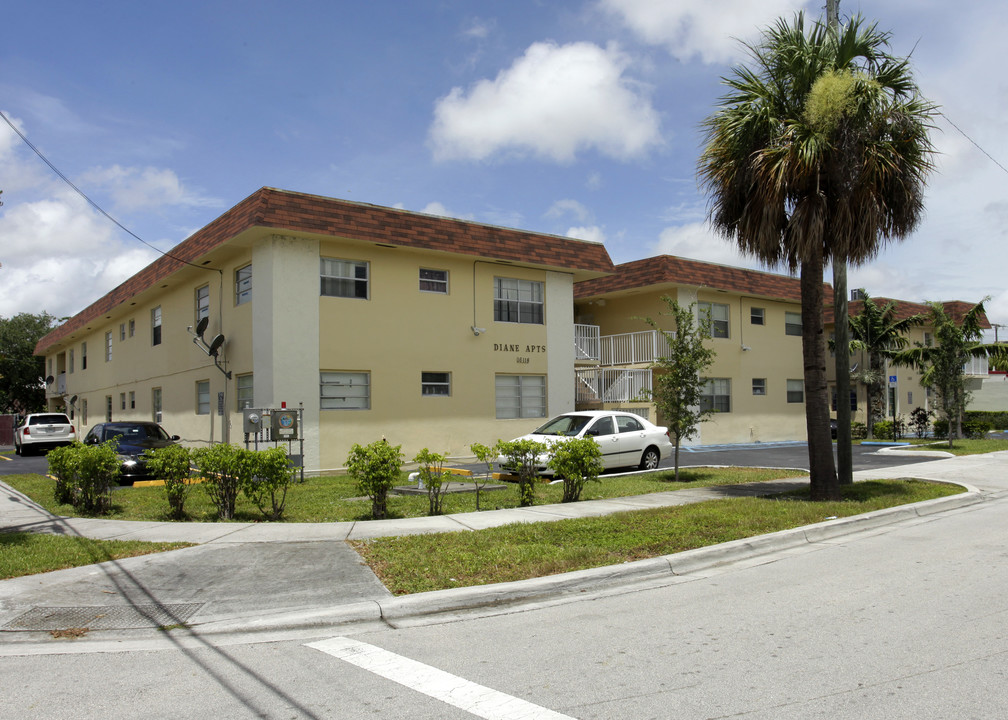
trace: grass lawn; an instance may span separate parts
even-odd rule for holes
[[[672,472],[619,476],[604,476],[600,482],[587,484],[582,494],[584,500],[619,497],[722,484],[735,484],[800,476],[807,473],[793,470],[737,468],[680,469],[680,482],[674,482]],[[369,499],[361,497],[355,483],[347,475],[310,478],[291,486],[288,495],[284,520],[291,522],[330,522],[366,520],[370,518],[371,504]],[[123,487],[114,490],[112,512],[102,517],[124,520],[169,521],[168,507],[163,488],[156,487]],[[56,504],[53,499],[53,480],[40,474],[8,475],[4,481],[53,513],[65,516],[77,516],[72,506]],[[423,517],[429,512],[427,495],[411,496],[390,495],[388,502],[389,518]],[[213,522],[217,520],[216,510],[199,485],[192,487],[185,506],[188,521]],[[510,485],[502,490],[481,493],[480,508],[486,510],[518,507],[517,486]],[[446,496],[443,509],[445,514],[476,511],[476,493],[459,493]],[[235,522],[253,522],[263,520],[262,514],[246,497],[240,496],[236,505]],[[536,504],[560,503],[562,496],[562,484],[543,484],[537,486]]]
[[[950,448],[947,440],[926,440],[910,439],[912,444],[923,450],[944,451],[959,456],[988,453],[997,451],[1008,450],[1008,439],[994,438],[985,438],[981,439],[956,439]]]
[[[175,543],[114,540],[102,541],[83,538],[21,532],[0,532],[0,579],[4,579],[103,562],[187,547],[192,543]]]
[[[473,585],[519,580],[648,558],[819,522],[830,517],[842,517],[963,492],[961,487],[911,480],[867,481],[844,488],[844,501],[817,503],[807,501],[807,492],[769,498],[734,498],[666,508],[619,513],[602,517],[513,525],[478,531],[382,538],[351,543],[391,592],[398,595]]]

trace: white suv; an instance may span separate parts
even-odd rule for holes
[[[76,439],[75,429],[69,418],[64,413],[37,413],[28,415],[15,431],[14,441],[16,455],[26,455],[35,449],[40,450],[73,443]]]

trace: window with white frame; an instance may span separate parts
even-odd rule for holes
[[[126,337],[126,323],[120,323],[119,330],[119,336],[120,342],[125,341]]]
[[[423,292],[446,294],[448,293],[448,270],[443,270],[419,268],[419,290]]]
[[[127,393],[124,392],[120,393],[120,409],[124,411],[126,410],[126,394]]]
[[[755,396],[766,396],[766,378],[752,378],[752,394]]]
[[[152,421],[160,423],[162,420],[162,388],[158,387],[152,389]]]
[[[804,380],[800,379],[788,379],[786,382],[786,395],[787,403],[804,403]]]
[[[321,371],[320,376],[320,410],[365,410],[370,409],[370,372],[331,371]]]
[[[156,346],[161,344],[162,336],[162,315],[161,306],[157,306],[151,310],[152,346]]]
[[[210,304],[210,293],[209,284],[196,289],[195,294],[195,319],[196,323],[209,316]]]
[[[730,309],[727,304],[723,304],[707,302],[697,302],[698,314],[701,320],[708,319],[710,323],[710,333],[712,338],[729,338],[729,327]]]
[[[128,323],[128,337],[132,338],[135,334],[135,319],[130,319]]]
[[[235,282],[235,305],[243,304],[251,300],[252,294],[252,265],[249,264],[235,270],[234,278]]]
[[[253,373],[236,376],[236,386],[237,408],[239,411],[244,409],[253,407],[254,400],[253,389]]]
[[[135,391],[129,391],[129,409],[135,409],[136,407],[135,395]]]
[[[74,349],[70,348],[68,352],[68,371],[70,374],[74,373]]]
[[[364,299],[369,299],[369,263],[365,261],[359,261],[329,258],[322,257],[321,262],[321,295],[325,296]]]
[[[201,415],[210,415],[210,385],[209,380],[196,381],[196,414]]]
[[[110,362],[112,355],[112,332],[108,330],[105,334],[105,362]]]
[[[105,422],[112,422],[113,400],[111,395],[105,397],[105,405],[106,409],[105,416]]]
[[[786,335],[795,336],[802,336],[802,319],[800,313],[790,312],[785,312],[785,331]]]
[[[450,396],[450,373],[446,372],[421,372],[421,389],[423,397],[438,396],[445,397]]]
[[[495,395],[496,415],[498,419],[533,418],[546,416],[546,377],[541,375],[496,375],[495,380]]]
[[[81,346],[81,369],[86,371],[87,367],[87,343],[82,341]]]
[[[544,282],[512,278],[494,277],[494,321],[528,324],[544,324]]]
[[[765,325],[765,309],[761,307],[752,307],[750,312],[751,324],[754,325]]]
[[[715,412],[722,412],[726,413],[731,411],[731,382],[730,378],[709,378],[706,382],[701,395],[700,404],[701,410],[712,410]]]
[[[88,423],[88,403],[87,399],[81,399],[81,423],[86,426]]]

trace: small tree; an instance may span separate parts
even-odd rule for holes
[[[548,464],[558,477],[563,478],[563,493],[562,502],[571,502],[578,501],[586,482],[591,481],[597,482],[603,469],[601,448],[592,437],[574,438],[553,445]]]
[[[254,469],[254,457],[252,452],[230,444],[218,443],[211,446],[194,450],[192,454],[193,460],[204,480],[203,486],[209,498],[216,508],[220,519],[234,519],[235,505],[238,494],[250,482]]]
[[[663,351],[657,361],[653,363],[654,375],[651,397],[663,422],[667,427],[675,448],[675,480],[679,481],[679,458],[681,441],[694,433],[701,422],[715,411],[711,408],[703,409],[701,399],[707,381],[703,376],[712,363],[716,353],[704,343],[710,336],[710,319],[702,316],[697,324],[694,319],[695,303],[684,308],[675,300],[667,296],[661,297],[670,310],[661,314],[672,317],[676,331],[669,332],[659,327],[658,323],[650,318],[644,320],[659,332],[664,340]]]
[[[148,451],[145,457],[147,466],[154,475],[163,482],[163,487],[169,507],[170,517],[175,520],[181,520],[185,517],[184,508],[185,501],[192,486],[189,481],[191,474],[191,454],[189,449],[176,444]]]
[[[931,410],[921,407],[917,407],[910,413],[910,425],[919,439],[924,438],[931,425],[933,414]]]
[[[477,475],[473,474],[473,481],[476,488],[476,510],[480,511],[480,495],[482,487],[493,477],[493,464],[497,454],[495,449],[480,443],[471,443],[470,449],[479,461],[487,467],[487,471],[482,483]]]
[[[114,440],[98,444],[73,446],[72,450],[76,455],[76,478],[73,494],[75,508],[84,512],[98,514],[111,509],[111,487],[117,483],[120,472],[121,462],[117,456],[115,447],[118,443]]]
[[[55,478],[54,493],[54,500],[59,504],[72,504],[74,497],[74,488],[76,480],[78,453],[80,443],[76,442],[71,445],[57,447],[49,451],[47,455],[49,474]]]
[[[429,502],[429,516],[441,515],[444,496],[450,484],[443,481],[444,476],[443,465],[446,455],[432,452],[424,447],[412,460],[418,464],[420,479],[427,491]]]
[[[401,476],[403,456],[400,450],[402,445],[392,446],[383,438],[366,446],[354,444],[346,462],[348,474],[356,481],[361,492],[365,493],[372,500],[372,518],[377,519],[385,518],[387,513],[387,493]]]
[[[522,507],[534,505],[535,496],[535,481],[539,476],[538,467],[543,464],[541,457],[549,451],[549,446],[544,443],[528,439],[507,441],[498,441],[496,448],[498,454],[505,457],[504,465],[518,477],[519,503]]]
[[[279,446],[254,453],[254,471],[247,484],[244,488],[244,492],[268,520],[281,520],[285,507],[287,492],[294,479],[297,468],[292,466],[286,451],[283,447]]]

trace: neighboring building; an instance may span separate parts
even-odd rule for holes
[[[574,283],[613,272],[611,260],[601,244],[266,188],[258,191],[43,338],[36,347],[56,380],[46,391],[50,410],[69,405],[82,429],[105,419],[154,419],[190,444],[243,440],[242,408],[304,407],[305,467],[310,472],[342,467],[352,445],[386,438],[410,457],[423,447],[457,456],[469,454],[468,444],[521,436],[545,416],[574,409]],[[205,341],[223,333],[219,368],[196,343],[192,330],[206,317]]]
[[[798,278],[666,256],[660,256],[618,265],[615,274],[578,283],[575,289],[575,315],[579,335],[578,406],[585,407],[600,406],[629,409],[662,424],[647,396],[651,386],[651,365],[658,355],[661,336],[643,320],[650,316],[663,330],[671,330],[662,296],[667,295],[684,307],[695,303],[697,312],[709,313],[716,357],[710,371],[705,403],[719,412],[701,424],[699,433],[684,443],[688,445],[795,440],[805,440],[804,390],[801,333],[800,288]]]

